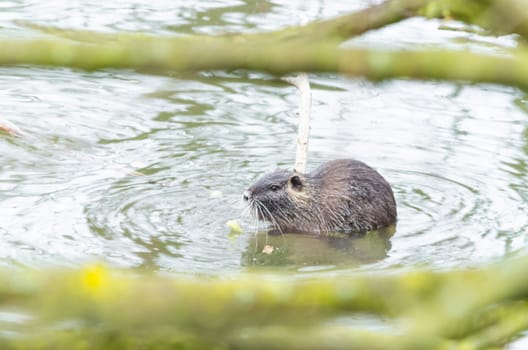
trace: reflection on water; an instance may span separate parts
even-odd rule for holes
[[[241,194],[256,178],[276,168],[293,165],[297,98],[296,90],[271,76],[254,72],[222,71],[155,76],[129,70],[85,72],[61,68],[12,67],[0,69],[0,116],[12,121],[28,134],[24,137],[0,136],[0,265],[75,265],[100,259],[112,265],[157,270],[219,274],[266,265],[297,271],[339,269],[342,274],[366,265],[371,269],[428,264],[438,268],[466,265],[500,256],[526,246],[528,207],[528,97],[518,90],[506,87],[398,80],[379,84],[329,74],[311,75],[313,90],[313,123],[308,169],[335,158],[357,158],[374,167],[392,184],[398,204],[399,219],[397,231],[389,241],[370,236],[352,239],[326,238],[298,235],[270,236],[254,235],[255,225],[247,218],[240,219],[246,234],[230,241],[225,221],[242,217]],[[268,1],[152,2],[133,1],[111,2],[88,1],[50,2],[17,0],[0,3],[0,37],[41,35],[18,25],[18,19],[65,27],[108,31],[125,30],[172,34],[267,30],[342,13],[370,3],[362,0],[353,4],[324,1],[272,2]],[[370,34],[346,45],[401,46],[424,43],[498,51],[515,43],[513,37],[483,39],[472,33],[438,30],[438,22],[415,19]],[[274,248],[271,254],[261,253],[266,244]]]
[[[351,267],[379,261],[385,258],[391,247],[390,238],[394,232],[394,227],[382,230],[369,232],[363,235],[351,236],[336,234],[332,236],[321,236],[309,234],[269,234],[265,232],[253,235],[249,241],[247,248],[242,255],[242,265],[248,267],[279,267],[305,271]]]

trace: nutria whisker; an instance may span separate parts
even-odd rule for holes
[[[260,213],[259,209],[255,201],[252,201],[252,207],[254,212],[255,218],[256,216],[255,227],[255,232],[258,233],[259,229],[260,218],[259,220]]]
[[[264,217],[264,214],[263,209],[267,209],[258,201],[256,201],[258,207],[260,212],[260,217]],[[268,243],[268,230],[266,230],[265,235],[265,245],[269,244]],[[270,216],[270,220],[274,220],[272,216]],[[272,224],[274,224],[274,221],[272,221]],[[258,234],[258,229],[257,232]]]
[[[247,216],[253,216],[251,212],[251,208],[248,206],[244,206],[241,211],[240,213],[240,217],[243,218],[245,218]]]
[[[244,198],[249,204],[258,219],[269,221],[273,227],[282,232],[305,232],[309,233],[342,232],[351,233],[368,231],[392,225],[397,221],[396,205],[391,187],[379,173],[362,162],[348,159],[327,162],[312,172],[306,174],[285,170],[278,170],[262,177],[244,193]]]
[[[262,219],[259,219],[264,217],[264,213],[263,212],[261,203],[257,201],[255,201],[255,203],[257,211],[257,234],[259,231],[259,227],[261,220]]]
[[[261,204],[261,208],[264,209],[269,217],[272,224],[278,230],[281,235],[285,234],[284,233],[282,228],[281,225],[279,225],[277,220],[275,216],[271,213],[267,207]],[[282,210],[280,210],[279,213],[279,217],[280,219],[280,214],[282,214]],[[290,220],[285,217],[285,221],[287,222]]]
[[[272,224],[278,229],[281,235],[283,234],[282,228],[278,225],[277,221],[273,215],[266,207],[261,204],[260,203],[261,208],[265,210],[267,213],[267,214],[271,220]]]
[[[254,211],[256,215],[257,222],[261,222],[259,221],[262,220],[262,213],[261,206],[258,201],[253,201],[254,209]]]

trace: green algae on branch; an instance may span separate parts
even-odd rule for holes
[[[322,72],[337,72],[355,76],[360,76],[373,80],[379,80],[403,77],[424,80],[432,79],[492,83],[515,86],[523,88],[528,88],[528,51],[519,49],[511,52],[510,57],[480,54],[464,51],[432,50],[386,50],[339,48],[331,42],[295,45],[291,44],[277,44],[262,45],[254,43],[242,43],[236,44],[229,40],[221,39],[214,40],[204,46],[203,42],[189,38],[171,38],[173,39],[129,40],[123,43],[105,44],[82,44],[59,40],[43,40],[3,41],[0,53],[0,65],[31,64],[51,66],[65,66],[90,70],[106,68],[131,68],[151,70],[192,71],[223,69],[247,69],[264,71],[280,75],[297,71]]]
[[[0,336],[0,349],[84,349],[253,348],[272,349],[276,348],[309,349],[321,348],[462,349],[483,349],[501,346],[528,329],[528,257],[521,257],[477,269],[445,272],[415,271],[404,273],[347,276],[293,280],[289,277],[256,275],[207,280],[187,277],[164,277],[121,273],[97,265],[80,271],[0,272],[0,302],[6,307],[29,313],[35,318],[21,329],[17,337]],[[158,37],[141,34],[113,34],[60,30],[48,27],[32,27],[60,38],[0,41],[0,65],[32,64],[86,69],[117,68],[187,71],[243,68],[281,74],[300,71],[317,72],[337,72],[379,80],[397,78],[457,80],[528,87],[528,50],[519,48],[504,55],[486,55],[463,51],[420,49],[404,50],[370,50],[339,47],[344,40],[410,17],[453,18],[488,29],[495,33],[516,33],[528,39],[528,9],[525,0],[393,0],[336,18],[266,33],[206,36]],[[349,317],[361,318],[365,314],[382,319],[386,326],[374,331],[361,330],[336,321]],[[73,328],[64,330],[63,325],[76,320]]]
[[[60,37],[47,39],[23,40],[1,40],[0,65],[31,64],[49,66],[62,66],[91,70],[106,68],[128,68],[161,71],[195,71],[225,69],[244,69],[264,71],[280,75],[299,71],[314,72],[336,72],[377,80],[398,78],[429,79],[492,83],[528,88],[528,50],[520,48],[503,56],[479,54],[463,51],[413,49],[409,50],[365,50],[341,48],[340,44],[348,38],[415,16],[423,16],[431,18],[451,17],[492,30],[497,33],[516,33],[528,39],[528,6],[522,6],[525,0],[390,0],[369,8],[328,20],[316,21],[302,26],[255,34],[231,34],[212,36],[201,35],[161,37],[135,33],[121,33],[113,34],[74,30],[65,30],[28,24],[23,25]]]
[[[211,278],[141,275],[109,270],[101,266],[92,266],[79,271],[18,272],[0,271],[0,296],[3,306],[31,314],[35,318],[19,331],[25,336],[10,338],[0,337],[2,349],[32,348],[28,344],[46,344],[47,348],[72,348],[72,342],[91,344],[103,349],[119,344],[121,349],[165,348],[178,344],[200,349],[220,344],[226,348],[290,348],[314,349],[334,341],[333,348],[386,348],[388,343],[392,349],[482,349],[501,345],[528,328],[528,280],[524,278],[528,263],[528,256],[506,260],[483,268],[444,272],[414,271],[387,275],[360,273],[350,276],[298,279],[277,275],[272,277],[257,274],[230,278]],[[361,318],[365,313],[379,317],[385,325],[376,331],[363,330],[333,320],[349,317]],[[48,325],[76,320],[76,327],[64,332]]]
[[[402,20],[410,17],[420,15],[425,5],[429,4],[432,0],[391,0],[368,8],[334,18],[316,21],[304,25],[267,32],[246,34],[234,33],[213,36],[191,35],[194,39],[206,40],[213,38],[227,38],[236,42],[257,41],[272,43],[282,41],[298,41],[306,42],[324,40],[331,40],[342,41],[364,33]],[[99,43],[104,41],[111,42],[159,38],[159,36],[148,35],[143,33],[118,33],[114,34],[72,29],[68,30],[36,24],[26,21],[15,21],[19,25],[48,34],[72,40],[83,42],[94,42]]]
[[[252,41],[275,42],[285,41],[290,42],[313,42],[323,40],[329,40],[341,42],[369,31],[381,28],[408,18],[420,16],[428,18],[453,18],[469,24],[475,24],[500,34],[511,33],[516,33],[528,39],[528,9],[524,0],[389,0],[351,13],[328,19],[316,21],[303,25],[286,28],[268,32],[244,34],[234,33],[213,36],[193,35],[193,38],[204,40],[219,38],[228,38],[236,42]],[[19,25],[63,38],[84,42],[111,42],[131,40],[147,40],[159,37],[142,33],[121,33],[111,34],[82,30],[64,29],[36,24],[26,21],[15,21]]]
[[[466,0],[462,1],[458,0],[433,0],[419,10],[419,14],[426,17],[431,18],[452,17],[469,24],[474,24],[491,31],[496,34],[510,34],[515,33],[521,35],[526,41],[528,38],[528,8],[526,0]]]

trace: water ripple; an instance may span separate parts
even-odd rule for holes
[[[240,218],[240,195],[254,180],[267,171],[293,166],[297,97],[295,89],[268,75],[242,71],[221,71],[165,76],[152,76],[132,71],[83,72],[62,68],[13,67],[0,69],[2,116],[26,131],[27,137],[0,136],[0,255],[3,265],[73,265],[99,259],[115,265],[160,270],[218,273],[240,270],[251,244],[254,226],[243,219],[247,234],[231,242],[224,222]],[[525,247],[528,229],[528,128],[526,95],[516,89],[489,85],[474,85],[400,80],[377,84],[326,74],[313,74],[313,120],[308,169],[334,158],[359,158],[377,169],[393,184],[399,211],[396,235],[373,256],[360,261],[372,268],[426,264],[440,268],[470,264]],[[0,35],[36,35],[16,23],[21,19],[64,27],[109,31],[126,30],[159,33],[221,33],[235,30],[252,31],[273,29],[317,18],[324,18],[364,6],[368,0],[349,4],[324,1],[262,2],[228,0],[190,3],[128,1],[119,3],[92,1],[54,2],[10,1],[0,4]],[[435,42],[447,46],[496,51],[511,45],[511,38],[492,38],[481,44],[475,34],[438,30],[436,21],[412,20],[370,34],[348,45],[403,46]],[[324,244],[314,237],[307,239],[308,251],[324,266],[300,266],[298,272],[337,268],[327,256],[315,254]],[[353,249],[349,248],[331,252],[346,258]],[[299,246],[293,237],[292,247]]]

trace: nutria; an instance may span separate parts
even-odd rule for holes
[[[258,179],[244,194],[244,199],[259,219],[270,222],[277,231],[284,232],[320,233],[331,232],[358,233],[374,230],[395,224],[397,215],[395,200],[390,185],[378,172],[360,161],[347,159],[326,162],[315,170],[306,174],[285,170],[277,170]]]

